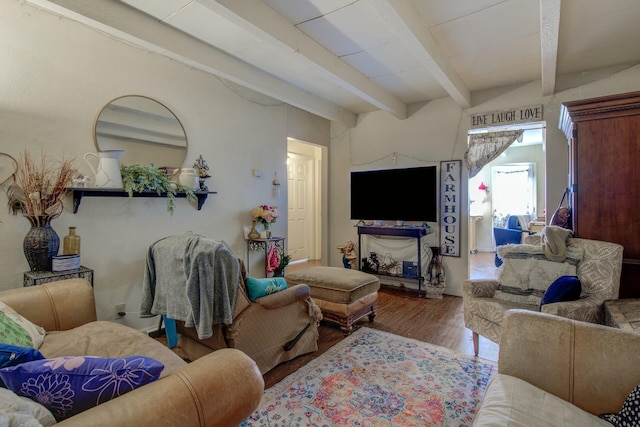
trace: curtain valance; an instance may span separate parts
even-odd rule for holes
[[[473,177],[487,164],[496,158],[524,133],[524,130],[515,130],[513,131],[502,131],[473,134],[469,135],[469,139],[468,148],[464,156],[465,163],[469,171],[469,178]]]

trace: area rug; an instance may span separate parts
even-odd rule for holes
[[[495,362],[475,358],[437,346],[377,330],[362,327],[317,358],[265,391],[260,407],[241,425],[245,427],[262,426],[455,426],[470,426],[473,420],[489,379],[498,370]]]

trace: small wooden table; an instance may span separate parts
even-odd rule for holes
[[[640,299],[621,299],[617,300],[613,300],[605,301],[604,306],[604,324],[621,329],[640,333]]]

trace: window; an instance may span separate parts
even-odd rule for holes
[[[504,227],[507,215],[530,215],[532,219],[536,217],[536,190],[535,167],[534,163],[519,163],[510,165],[493,166],[491,170],[492,176],[492,187],[493,191],[492,200],[494,226],[499,227]]]

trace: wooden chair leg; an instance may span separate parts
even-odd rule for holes
[[[473,337],[474,356],[478,356],[479,348],[479,337],[478,333],[474,332],[473,333],[472,335]]]

